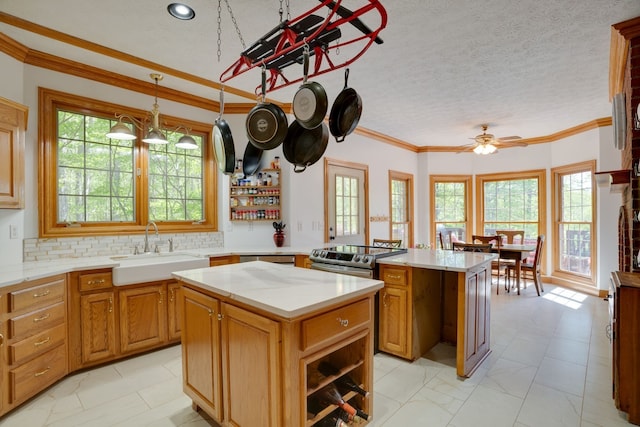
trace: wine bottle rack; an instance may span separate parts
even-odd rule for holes
[[[369,333],[356,335],[343,347],[315,355],[313,358],[305,359],[305,366],[307,375],[305,404],[305,411],[311,397],[318,391],[342,376],[349,375],[361,387],[367,390],[372,390],[372,384],[368,384],[366,370],[371,369],[373,361],[370,355],[365,354],[370,348],[368,344]],[[344,401],[360,408],[371,415],[371,406],[372,393],[367,397],[362,396],[354,391],[350,391],[342,394]],[[329,362],[338,369],[335,375],[328,375],[318,381],[310,380],[310,373],[317,371],[317,367],[321,361]],[[338,409],[336,405],[329,405],[325,407],[306,420],[305,427],[311,427]],[[368,422],[363,420],[358,426],[365,426]]]
[[[231,179],[230,182],[229,201],[230,215],[229,217],[231,221],[268,221],[281,220],[282,203],[281,178],[281,169],[262,169],[259,174],[262,176],[268,176],[270,180],[256,178],[258,177]]]

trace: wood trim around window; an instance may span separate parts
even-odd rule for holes
[[[455,182],[464,183],[465,187],[465,199],[466,211],[465,228],[467,235],[464,237],[467,242],[472,234],[471,230],[473,214],[473,200],[472,196],[473,192],[472,185],[472,175],[430,175],[429,206],[431,221],[430,220],[431,247],[438,248],[438,244],[436,232],[435,207],[435,184],[440,182],[445,183],[451,183]]]
[[[403,246],[409,248],[413,247],[414,243],[414,185],[413,180],[414,178],[412,174],[389,170],[389,235],[392,239],[392,228],[393,224],[392,217],[392,180],[405,181],[406,183],[406,195],[407,224],[408,242],[403,242]]]
[[[551,188],[552,196],[551,200],[552,224],[553,230],[558,230],[559,225],[561,218],[561,210],[559,187],[561,183],[560,176],[580,172],[590,171],[592,175],[592,230],[590,250],[591,253],[590,278],[559,269],[559,238],[554,238],[552,242],[548,240],[552,245],[552,268],[551,276],[556,279],[561,283],[571,282],[592,287],[596,286],[597,246],[597,194],[595,181],[596,161],[592,160],[579,163],[557,167],[551,169]]]
[[[57,123],[56,108],[67,106],[75,110],[85,109],[86,113],[98,115],[103,114],[107,117],[115,117],[115,113],[124,113],[136,118],[145,118],[148,112],[39,87],[38,168],[39,234],[41,238],[50,237],[65,237],[95,235],[117,235],[143,233],[147,222],[147,208],[141,197],[136,199],[136,219],[131,222],[117,224],[109,223],[75,224],[71,226],[57,222],[57,172],[57,159],[55,147]],[[161,232],[206,232],[217,231],[217,171],[210,141],[211,135],[211,125],[161,114],[161,121],[171,128],[180,124],[190,127],[193,134],[203,134],[205,143],[203,149],[204,160],[203,169],[203,180],[204,222],[165,221],[156,223]],[[142,190],[147,183],[147,178],[143,174],[136,181],[135,188],[136,194],[141,194],[146,196],[147,192]],[[135,148],[135,155],[145,161],[146,156],[141,156],[142,148]],[[138,162],[139,167],[145,165]]]

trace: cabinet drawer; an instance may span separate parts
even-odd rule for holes
[[[316,345],[349,333],[355,329],[370,321],[371,317],[369,300],[365,299],[307,320],[302,321],[302,349],[305,350]]]
[[[387,284],[402,285],[406,285],[408,281],[407,278],[409,272],[405,269],[384,268],[382,276],[382,280]]]
[[[83,274],[79,276],[79,289],[81,292],[108,288],[112,286],[112,274],[109,270],[109,272],[102,272]]]
[[[64,345],[59,345],[35,359],[20,366],[14,369],[9,372],[10,390],[10,403],[22,401],[30,397],[66,374],[66,354]]]
[[[10,365],[20,363],[34,355],[47,351],[63,342],[66,335],[66,328],[64,323],[59,324],[59,325],[16,343],[9,345]]]
[[[43,284],[19,290],[9,293],[9,312],[16,312],[25,309],[34,308],[52,303],[53,302],[62,301],[65,293],[65,281],[63,277],[59,279],[47,282]]]
[[[10,319],[9,320],[9,338],[28,336],[50,328],[55,325],[64,321],[65,311],[65,306],[64,302],[60,302],[53,305]]]

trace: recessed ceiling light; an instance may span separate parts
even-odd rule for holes
[[[170,3],[167,8],[168,12],[174,17],[181,20],[192,20],[195,16],[195,11],[190,7],[184,4],[180,3]]]

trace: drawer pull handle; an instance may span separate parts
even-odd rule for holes
[[[4,342],[4,338],[3,334],[0,334],[0,346],[3,346]]]
[[[170,302],[173,303],[174,301],[175,291],[176,290],[172,288],[170,291]]]
[[[40,341],[33,343],[35,344],[33,345],[37,347],[47,343],[50,341],[50,337],[48,337]]]
[[[87,282],[89,286],[97,285],[101,285],[105,283],[105,279],[101,279],[97,280],[90,280]]]
[[[159,302],[157,303],[162,304],[163,300],[163,295],[162,291],[158,291],[159,298]]]
[[[37,298],[46,296],[50,294],[50,290],[47,290],[43,292],[38,294],[38,293],[33,294],[33,298]]]
[[[34,377],[38,377],[43,375],[47,373],[51,368],[49,367],[48,366],[45,370],[38,372],[34,374]]]
[[[384,292],[383,295],[382,299],[383,305],[384,306],[386,307],[387,305],[387,296],[388,296],[387,292]]]
[[[211,317],[215,314],[213,310],[209,309],[208,308],[209,317]]]
[[[348,319],[343,319],[339,317],[338,316],[337,320],[340,324],[340,325],[344,327],[348,327],[349,321]]]
[[[111,313],[113,312],[113,298],[111,297],[109,297],[109,307],[108,312]]]
[[[50,313],[47,313],[37,318],[34,318],[33,321],[37,323],[38,322],[48,319],[50,317]]]
[[[400,280],[401,278],[401,276],[399,275],[395,275],[389,274],[388,273],[387,278],[394,280]]]

